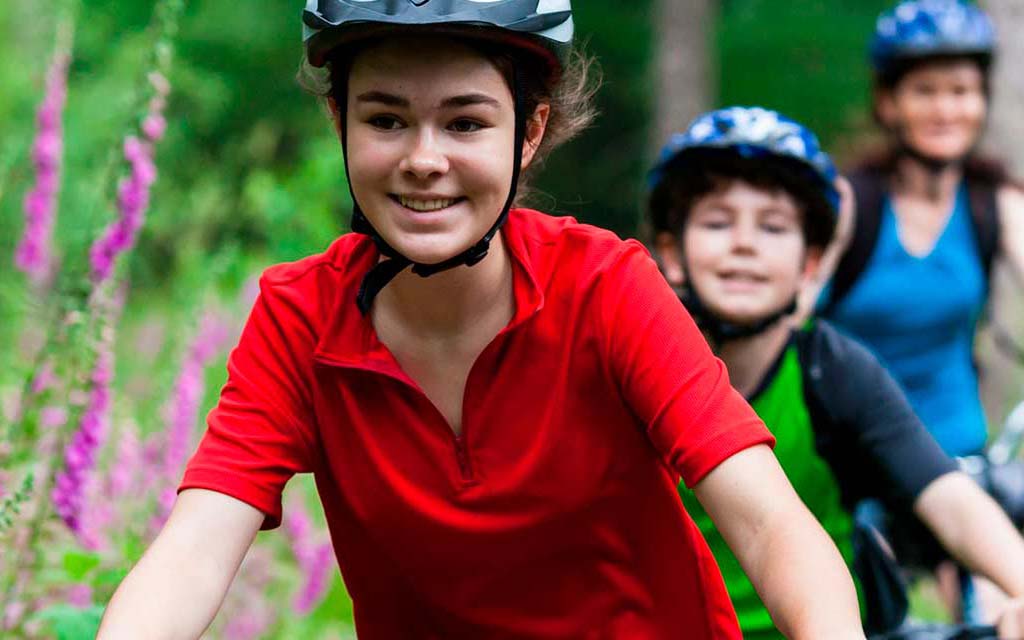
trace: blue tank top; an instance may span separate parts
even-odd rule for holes
[[[985,304],[986,290],[985,274],[975,240],[966,187],[961,186],[948,222],[931,252],[921,258],[908,253],[899,238],[897,219],[890,199],[884,203],[878,241],[864,271],[846,296],[830,314],[833,323],[871,348],[902,386],[915,411],[945,451],[951,455],[966,455],[980,452],[986,443],[986,423],[979,395],[977,374],[973,361],[973,346],[977,321]]]

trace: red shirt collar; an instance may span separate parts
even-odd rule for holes
[[[380,341],[369,317],[358,312],[355,299],[361,279],[379,259],[379,254],[371,238],[367,237],[351,245],[352,249],[335,257],[339,273],[345,274],[339,282],[338,293],[330,318],[314,352],[314,359],[319,363],[334,366],[369,370],[408,381],[408,376],[404,373],[391,353]],[[527,321],[544,307],[544,298],[532,261],[531,249],[536,251],[537,247],[528,247],[523,231],[522,210],[512,210],[501,232],[513,266],[513,291],[515,311],[512,319],[499,335],[509,332]]]

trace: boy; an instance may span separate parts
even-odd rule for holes
[[[994,581],[1013,598],[1024,598],[1024,542],[997,505],[944,454],[917,419],[895,382],[865,349],[819,320],[794,331],[792,317],[801,290],[811,284],[834,233],[840,200],[836,170],[810,130],[774,112],[757,108],[730,108],[699,117],[685,134],[672,136],[653,172],[648,217],[656,235],[655,248],[664,272],[727,367],[733,384],[750,402],[777,439],[776,454],[798,493],[834,540],[849,565],[854,562],[854,504],[862,498],[880,498],[896,511],[912,510],[957,560]],[[684,504],[704,533],[723,572],[746,638],[781,638],[755,590],[692,493],[680,486]],[[1024,611],[1021,600],[1013,600],[1000,617],[1000,638],[1019,637]]]

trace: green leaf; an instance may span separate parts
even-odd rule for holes
[[[73,551],[69,551],[63,555],[63,566],[69,578],[75,582],[81,582],[85,577],[89,573],[100,564],[100,557],[96,554]]]
[[[58,640],[91,640],[96,637],[104,609],[104,607],[96,605],[83,609],[64,604],[57,604],[38,613],[39,617],[48,622],[52,631],[56,636]]]
[[[92,583],[94,587],[116,586],[122,581],[127,574],[129,570],[121,568],[111,568],[98,572],[93,579]]]

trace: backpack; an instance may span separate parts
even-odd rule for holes
[[[831,294],[822,310],[823,315],[828,316],[851,290],[865,269],[877,243],[881,225],[883,205],[887,193],[886,176],[880,169],[864,168],[848,175],[856,198],[856,207],[853,236],[850,244],[840,261],[833,276]],[[997,197],[997,186],[990,183],[968,181],[968,199],[976,243],[982,263],[986,283],[989,282],[993,262],[999,248],[999,227]]]

